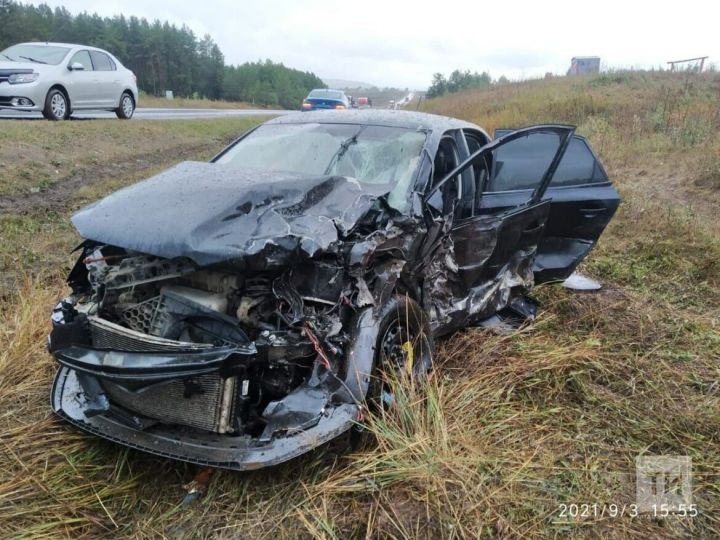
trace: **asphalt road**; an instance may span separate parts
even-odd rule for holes
[[[286,114],[293,111],[281,110],[251,109],[194,109],[178,108],[174,109],[168,108],[137,108],[133,117],[139,119],[159,120],[182,119],[211,118],[276,115]],[[72,118],[81,119],[95,119],[116,118],[115,112],[99,111],[86,111],[73,114]],[[43,119],[42,115],[38,113],[23,113],[18,111],[0,110],[0,119]]]
[[[152,120],[192,119],[252,116],[274,116],[287,114],[295,111],[285,110],[247,109],[201,109],[179,108],[146,108],[140,107],[135,110],[134,118]],[[43,119],[41,113],[29,113],[4,109],[0,109],[0,119],[30,120]],[[115,113],[106,111],[85,111],[73,113],[72,119],[116,119]],[[402,107],[408,104],[414,97],[412,91],[395,105]]]

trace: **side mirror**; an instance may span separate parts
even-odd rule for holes
[[[68,66],[68,70],[73,71],[83,71],[85,70],[84,65],[78,62],[75,62],[69,65]]]

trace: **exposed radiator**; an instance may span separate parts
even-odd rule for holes
[[[232,430],[232,423],[235,416],[236,377],[224,379],[217,374],[207,374],[184,381],[176,380],[152,385],[136,390],[131,390],[120,384],[105,380],[101,383],[111,403],[166,424],[179,424],[219,433],[225,433]]]

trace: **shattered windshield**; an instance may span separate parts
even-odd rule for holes
[[[426,135],[422,132],[396,127],[308,123],[304,124],[278,124],[261,126],[219,158],[217,163],[239,168],[248,168],[269,171],[286,171],[312,176],[334,175],[352,177],[364,184],[386,185],[391,193],[389,200],[391,205],[399,209],[404,209],[407,197],[406,193],[419,162]]]

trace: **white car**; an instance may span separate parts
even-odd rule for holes
[[[58,43],[21,43],[7,48],[0,53],[0,109],[10,109],[22,111],[40,111],[48,120],[61,120],[69,118],[72,112],[83,110],[107,110],[116,112],[118,118],[127,119],[132,117],[138,101],[138,91],[135,75],[108,52],[97,48],[81,45]]]

